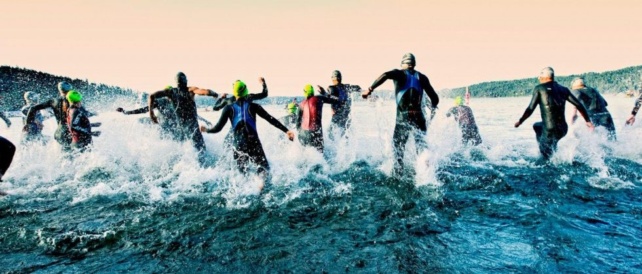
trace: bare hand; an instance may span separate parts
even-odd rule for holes
[[[285,134],[287,134],[289,140],[292,141],[294,140],[295,136],[294,132],[290,130],[291,131],[289,131]]]
[[[515,128],[518,128],[521,124],[520,120],[519,122],[518,120],[514,125]]]
[[[118,112],[124,112],[124,109],[121,107],[119,107],[115,110]]]
[[[266,83],[264,78],[263,77],[259,77],[259,82],[263,85],[267,84]]]
[[[200,132],[206,132],[207,130],[208,129],[204,126],[200,126],[200,128],[199,126]]]
[[[363,99],[367,99],[368,97],[371,93],[370,88],[369,90],[363,91],[361,94],[361,95]]]
[[[626,120],[626,125],[633,125],[635,121],[635,117],[636,116],[632,115]]]
[[[590,131],[592,132],[594,129],[595,128],[592,122],[587,122],[586,124]]]
[[[158,124],[158,122],[157,118],[153,113],[153,111],[150,111],[150,118],[152,122],[152,123],[157,124]]]
[[[223,93],[221,96],[221,98],[227,98],[228,94],[227,93]]]

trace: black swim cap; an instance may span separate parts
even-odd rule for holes
[[[415,56],[411,53],[407,53],[403,56],[401,64],[407,64],[411,66],[415,66],[416,65]]]
[[[181,72],[178,72],[176,76],[176,80],[177,86],[181,86],[183,87],[187,86],[187,79],[185,74]]]
[[[331,78],[339,80],[343,79],[342,78],[341,72],[337,70],[334,70],[332,73],[332,74]]]

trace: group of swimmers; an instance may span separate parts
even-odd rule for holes
[[[188,86],[186,74],[179,72],[176,76],[176,87],[168,86],[164,89],[150,94],[145,107],[130,111],[118,107],[117,111],[126,114],[150,113],[148,121],[160,125],[163,135],[178,141],[190,141],[198,152],[199,160],[203,161],[206,149],[202,133],[219,133],[229,120],[231,128],[224,142],[233,148],[234,158],[239,170],[244,173],[257,174],[267,179],[269,172],[269,165],[258,135],[257,115],[286,134],[289,140],[294,141],[295,131],[288,129],[296,127],[301,144],[315,148],[322,153],[324,149],[323,131],[321,123],[323,104],[330,104],[332,108],[331,139],[336,134],[342,137],[350,126],[351,92],[361,92],[362,98],[367,99],[375,89],[388,80],[394,80],[397,111],[393,136],[394,152],[394,176],[404,174],[403,161],[406,142],[412,133],[418,152],[426,149],[427,120],[423,108],[426,101],[433,117],[440,100],[427,77],[415,69],[416,62],[414,54],[408,53],[402,57],[401,67],[384,73],[368,88],[362,91],[360,87],[343,84],[341,71],[333,71],[331,78],[333,82],[327,90],[317,85],[318,93],[310,83],[303,88],[304,101],[287,104],[288,115],[279,120],[270,115],[262,106],[253,101],[268,97],[267,85],[264,78],[258,78],[263,92],[256,94],[250,94],[246,84],[239,80],[233,83],[232,96],[220,95],[212,90]],[[577,120],[577,111],[581,114],[589,128],[601,125],[608,130],[610,139],[615,141],[615,128],[604,99],[595,89],[585,86],[583,78],[576,78],[572,83],[572,91],[554,81],[554,70],[549,67],[542,70],[538,78],[540,84],[534,88],[531,102],[514,127],[519,127],[539,105],[542,119],[533,126],[542,156],[548,160],[556,149],[557,143],[569,131],[564,114],[566,100],[576,107],[573,121]],[[93,138],[100,135],[100,131],[92,131],[92,127],[98,127],[101,123],[91,123],[88,118],[94,115],[82,106],[82,95],[67,82],[61,82],[57,85],[61,96],[38,104],[37,94],[25,92],[23,142],[42,141],[42,117],[40,110],[51,109],[58,125],[54,137],[65,151],[84,151],[90,147]],[[453,116],[460,126],[463,143],[478,145],[482,142],[471,108],[464,105],[462,97],[456,97],[455,106],[446,112],[448,117]],[[218,97],[213,109],[222,111],[219,121],[214,126],[200,126],[195,99],[195,95]],[[10,164],[15,152],[15,146],[0,136],[0,181]],[[635,122],[635,116],[642,103],[642,94],[626,122],[628,126]],[[0,111],[0,116],[10,127],[10,122]]]

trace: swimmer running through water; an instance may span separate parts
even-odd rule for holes
[[[262,106],[247,100],[249,92],[245,84],[238,79],[233,85],[233,94],[236,99],[234,103],[225,107],[222,111],[219,121],[214,127],[209,129],[205,127],[200,128],[201,132],[213,133],[217,133],[221,131],[229,119],[231,126],[231,134],[234,157],[236,161],[239,171],[245,174],[251,173],[252,166],[257,166],[256,172],[267,181],[269,174],[269,164],[259,138],[256,122],[257,115],[285,133],[291,141],[294,139],[294,133],[290,131],[275,118],[266,112]]]

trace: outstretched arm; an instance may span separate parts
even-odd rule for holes
[[[220,117],[219,120],[215,126],[209,129],[208,130],[205,126],[200,127],[201,132],[213,133],[217,133],[221,131],[224,127],[226,123],[231,117],[233,112],[230,106],[224,108]]]
[[[208,89],[203,89],[196,87],[188,87],[189,92],[190,92],[196,95],[206,96],[210,96],[215,97],[215,98],[219,96],[217,93],[212,90]]]
[[[230,105],[231,98],[226,98],[226,95],[224,95],[224,96],[218,99],[215,103],[213,107],[214,112],[215,111],[218,111],[224,108],[228,105]]]
[[[389,79],[391,79],[391,76],[394,71],[394,70],[382,74],[379,78],[376,79],[370,87],[366,90],[362,92],[362,96],[364,99],[368,97],[375,89]]]
[[[40,110],[48,108],[54,108],[54,101],[55,100],[51,99],[47,101],[36,105],[30,108],[27,114],[26,120],[25,124],[31,124],[34,122],[36,115]]]
[[[288,138],[292,141],[294,138],[294,132],[290,131],[280,122],[275,118],[265,111],[260,105],[256,104],[252,104],[252,107],[254,107],[256,111],[256,114],[264,119],[268,122],[288,135]]]
[[[529,105],[520,119],[514,125],[516,128],[520,126],[526,119],[530,117],[539,103],[540,103],[540,97],[539,92],[536,87],[533,92],[533,95],[531,101]]]
[[[118,108],[117,111],[121,112],[126,115],[139,114],[146,113],[150,111],[149,105],[144,107],[128,111],[123,110],[122,108]]]

